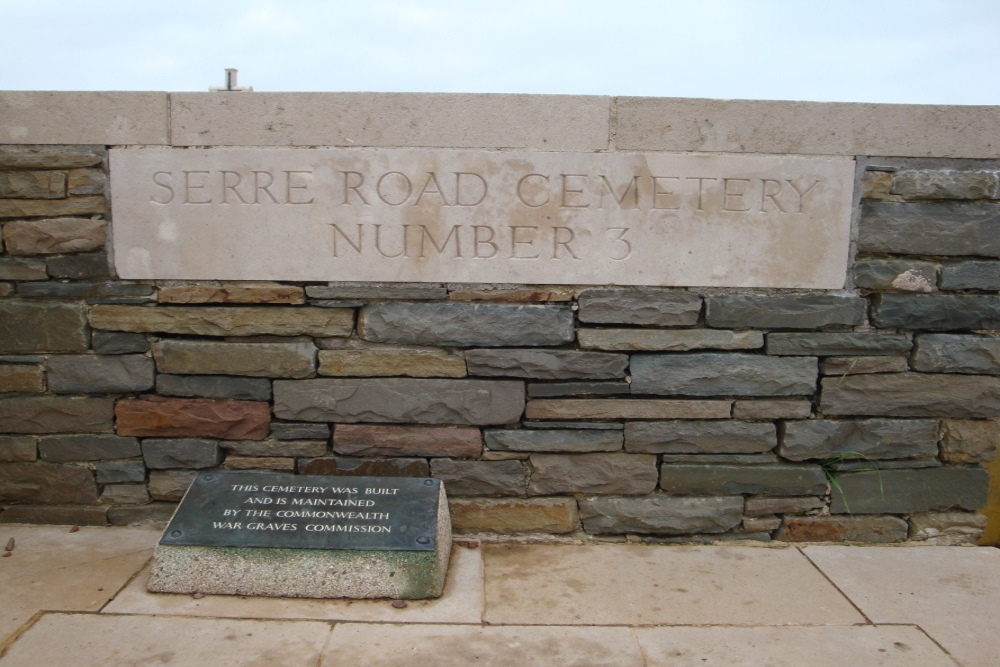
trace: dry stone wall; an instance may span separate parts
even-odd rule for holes
[[[855,241],[845,290],[830,291],[477,284],[126,281],[117,279],[109,255],[108,150],[112,145],[10,145],[0,146],[0,521],[123,525],[167,519],[198,470],[226,469],[345,475],[434,475],[447,485],[455,532],[673,541],[750,540],[966,543],[981,534],[989,478],[982,465],[993,459],[1000,432],[1000,162],[987,160],[859,157]]]

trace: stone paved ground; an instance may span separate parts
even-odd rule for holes
[[[4,667],[26,665],[405,665],[947,665],[985,666],[1000,664],[1000,550],[970,547],[736,546],[482,544],[481,548],[456,547],[445,595],[440,600],[411,602],[400,610],[387,601],[346,601],[147,594],[147,566],[160,531],[136,529],[1,524],[0,545],[16,540],[10,556],[0,559],[0,663]]]

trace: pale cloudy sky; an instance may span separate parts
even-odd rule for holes
[[[0,90],[144,90],[201,91],[222,83],[224,67],[238,67],[240,82],[259,91],[385,91],[579,94],[953,104],[1000,104],[1000,0],[349,0],[1,0]]]

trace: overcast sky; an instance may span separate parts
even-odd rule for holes
[[[239,68],[239,82],[260,91],[389,91],[580,94],[946,104],[1000,104],[1000,0],[471,0],[0,0],[0,90],[142,90],[201,91],[222,83],[224,67]]]

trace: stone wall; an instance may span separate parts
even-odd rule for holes
[[[545,534],[575,538],[662,541],[752,540],[964,543],[979,539],[989,480],[983,464],[992,460],[1000,433],[1000,172],[992,130],[970,122],[939,131],[957,140],[945,148],[933,128],[917,124],[914,142],[895,126],[898,142],[830,134],[798,152],[856,155],[858,167],[855,243],[846,289],[835,291],[596,287],[561,285],[117,281],[106,247],[114,222],[108,204],[107,149],[127,143],[184,144],[203,120],[182,107],[167,124],[155,107],[134,123],[90,117],[75,136],[45,114],[70,98],[5,92],[0,100],[27,129],[2,135],[0,150],[0,521],[122,525],[167,518],[197,471],[214,468],[311,474],[436,476],[446,482],[456,533]],[[378,119],[407,114],[404,102],[515,109],[490,135],[457,125],[446,140],[394,138],[391,144],[551,150],[676,150],[674,134],[653,122],[658,101],[563,98],[610,115],[603,128],[577,116],[550,135],[558,119],[551,99],[508,96],[391,96]],[[235,114],[202,143],[268,143],[239,133],[271,104],[269,95],[226,93],[199,97],[212,112]],[[762,152],[796,152],[794,132],[806,133],[806,121],[774,138],[748,128]],[[299,120],[281,126],[281,145],[344,145],[297,129]],[[903,108],[840,104],[845,123],[859,113],[877,125]],[[725,116],[731,109],[700,101],[678,124],[698,124],[706,106]],[[702,144],[683,150],[729,150],[732,139],[701,135]],[[866,157],[866,144],[901,157]],[[365,138],[362,124],[357,145],[386,145],[382,139]]]

